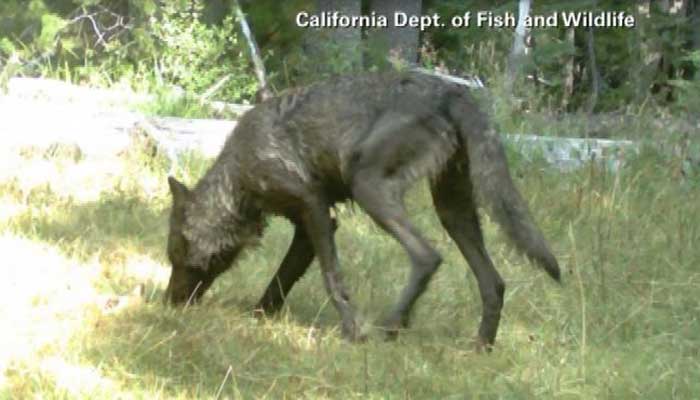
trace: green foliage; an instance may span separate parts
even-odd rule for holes
[[[0,87],[11,75],[51,76],[87,84],[108,85],[122,80],[139,89],[152,91],[157,87],[178,86],[191,96],[201,95],[216,87],[213,97],[238,102],[251,100],[258,86],[251,71],[248,52],[232,12],[230,2],[225,0],[160,1],[108,0],[3,0],[0,4]],[[635,16],[637,24],[634,28],[598,28],[593,30],[595,58],[601,80],[594,111],[614,111],[623,107],[672,106],[673,111],[686,112],[696,107],[692,95],[696,86],[692,80],[700,69],[688,54],[697,50],[692,25],[699,12],[690,6],[684,13],[661,10],[659,2],[653,1],[650,11],[641,11],[638,2],[606,0],[541,0],[532,3],[531,15],[544,15],[565,11],[621,11]],[[240,1],[262,51],[273,90],[305,83],[331,75],[361,69],[378,69],[390,67],[385,49],[370,43],[371,34],[365,30],[363,39],[351,44],[328,40],[337,31],[305,29],[295,26],[295,16],[300,10],[315,12],[315,0],[257,1]],[[523,68],[523,78],[514,86],[519,110],[575,111],[589,104],[593,94],[586,28],[575,28],[573,41],[564,26],[531,29],[534,44]],[[513,40],[513,30],[478,27],[432,28],[421,34],[421,64],[430,67],[446,66],[454,72],[478,75],[491,87],[503,81]],[[490,11],[496,14],[511,13],[517,17],[517,1],[457,0],[424,0],[424,14],[438,13],[444,22],[467,12]],[[569,81],[574,89],[567,93]]]
[[[151,0],[140,2],[117,2],[105,0],[63,0],[56,2],[33,0],[27,3],[11,2],[0,5],[0,11],[18,15],[23,24],[10,24],[0,27],[0,67],[13,57],[20,58],[22,67],[18,74],[52,76],[73,81],[102,85],[109,85],[118,81],[126,81],[139,89],[153,91],[162,86],[178,86],[191,95],[202,95],[234,102],[249,101],[254,95],[257,84],[249,67],[249,57],[236,21],[232,15],[224,16],[218,23],[210,24],[203,21],[202,14],[207,4],[204,0],[156,2]]]
[[[175,3],[166,3],[161,9],[161,16],[158,23],[153,24],[149,33],[157,48],[161,49],[160,53],[154,57],[156,72],[163,81],[174,83],[184,88],[186,92],[202,94],[222,79],[227,80],[220,92],[223,98],[234,100],[249,99],[254,95],[256,88],[254,77],[248,73],[247,50],[236,32],[237,25],[232,15],[225,17],[220,26],[207,26],[200,18],[204,2],[197,1],[185,11]]]
[[[138,109],[147,115],[168,116],[178,116],[184,118],[212,118],[216,113],[212,109],[198,99],[186,94],[181,94],[167,88],[163,89],[158,88],[154,92],[154,99],[138,106]]]
[[[427,40],[430,46],[436,50],[438,59],[451,69],[477,75],[490,81],[500,75],[499,71],[504,71],[508,53],[512,42],[512,29],[498,29],[478,28],[473,23],[468,27],[449,29],[430,29],[427,33]],[[454,16],[463,15],[467,12],[475,13],[479,11],[489,10],[496,14],[507,12],[516,13],[517,4],[513,2],[491,2],[484,0],[473,1],[448,0],[444,1],[433,1],[426,4],[428,13],[438,13],[444,21],[449,21]]]
[[[313,0],[258,0],[254,2],[240,2],[249,24],[265,58],[265,63],[269,76],[269,80],[274,88],[282,89],[299,83],[311,75],[301,69],[300,65],[304,63],[309,64],[313,61],[304,55],[305,37],[308,31],[297,26],[295,22],[295,15],[302,10],[313,10]]]
[[[545,0],[532,2],[531,15],[548,15],[554,12],[571,11],[586,11],[599,12],[621,11],[636,17],[637,25],[633,28],[597,28],[593,30],[596,62],[601,78],[596,111],[618,110],[622,105],[640,105],[652,100],[655,105],[663,106],[681,101],[676,97],[684,95],[675,89],[690,77],[697,68],[690,66],[686,57],[692,24],[689,16],[681,12],[672,13],[660,9],[657,2],[652,2],[651,10],[645,15],[638,13],[638,2],[605,0],[580,0],[564,2],[560,0]],[[538,85],[531,78],[521,87],[516,87],[516,95],[524,100],[527,109],[560,109],[565,105],[572,111],[587,105],[592,92],[592,87],[585,28],[575,28],[573,44],[566,40],[566,28],[560,27],[531,29],[534,46],[524,66],[524,74],[542,79]],[[493,29],[472,27],[455,29],[430,29],[425,37],[431,46],[435,48],[438,60],[453,70],[479,75],[490,87],[505,79],[504,73],[513,40],[513,29]],[[429,13],[437,12],[446,20],[452,16],[488,10],[498,15],[508,11],[517,17],[517,1],[453,0],[433,0],[424,2]],[[565,66],[573,58],[574,65],[573,72],[574,90],[570,95],[565,92],[564,84],[568,72]]]
[[[68,24],[65,20],[54,14],[47,13],[41,16],[41,32],[36,41],[37,48],[44,51],[49,50],[55,46],[55,41],[58,34]]]
[[[674,103],[675,108],[687,113],[696,113],[700,108],[700,73],[698,76],[693,79],[684,80],[682,79],[677,79],[669,80],[669,84],[676,88],[677,100],[675,104]],[[690,68],[692,68],[696,71],[700,71],[700,50],[690,52],[685,56],[680,58],[680,62],[687,62]]]
[[[286,72],[290,79],[287,84],[298,85],[308,84],[315,81],[333,76],[352,73],[363,69],[361,62],[365,47],[362,41],[352,43],[352,47],[348,48],[349,43],[335,41],[330,31],[319,31],[314,43],[307,46],[311,49],[305,50],[298,48],[288,54],[286,61],[288,65]]]

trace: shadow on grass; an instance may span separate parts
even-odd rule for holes
[[[407,394],[416,398],[454,397],[463,399],[465,394],[526,393],[534,394],[524,381],[492,386],[493,379],[514,366],[507,353],[484,356],[468,351],[466,343],[450,343],[403,341],[388,343],[376,340],[361,344],[351,344],[342,340],[335,329],[321,330],[293,322],[286,314],[273,321],[257,320],[248,313],[217,304],[209,304],[206,308],[196,307],[175,310],[157,305],[146,306],[114,316],[102,317],[93,324],[94,328],[74,337],[74,345],[79,346],[91,364],[101,366],[106,377],[118,382],[131,382],[133,393],[147,396],[154,393],[170,398],[216,398],[218,393],[227,398],[383,398]]]
[[[97,256],[101,262],[117,262],[134,253],[142,254],[157,259],[163,259],[167,226],[167,209],[156,202],[147,202],[137,195],[121,191],[104,194],[98,201],[79,203],[69,198],[62,198],[52,193],[48,187],[40,190],[33,190],[27,201],[31,206],[25,211],[9,219],[7,228],[14,233],[53,244],[69,256],[84,260]]]

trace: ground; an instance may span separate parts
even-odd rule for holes
[[[173,168],[166,159],[138,149],[110,157],[80,157],[35,148],[0,156],[0,242],[5,274],[0,286],[0,398],[176,398],[416,398],[476,399],[481,398],[582,398],[586,399],[691,398],[700,392],[700,300],[699,243],[700,185],[696,177],[684,175],[681,161],[645,150],[616,174],[592,165],[564,174],[510,154],[517,186],[522,190],[563,268],[564,286],[557,286],[540,271],[509,249],[493,224],[485,217],[488,249],[507,283],[504,317],[493,353],[475,354],[469,346],[480,316],[480,301],[473,277],[433,215],[425,186],[418,187],[407,197],[413,219],[445,256],[445,262],[418,305],[412,329],[403,333],[397,342],[386,343],[375,333],[366,344],[349,344],[339,337],[338,317],[326,297],[316,265],[293,291],[281,317],[258,321],[249,313],[279,263],[291,238],[291,227],[282,220],[272,220],[261,248],[250,252],[240,264],[216,283],[201,305],[177,310],[163,306],[161,299],[169,271],[164,251],[169,197],[166,180],[168,170],[192,185],[211,160],[186,153]],[[404,252],[359,211],[341,207],[337,239],[343,270],[368,327],[393,304],[409,270]]]
[[[0,286],[0,399],[47,398],[124,399],[259,398],[384,398],[513,399],[542,398],[625,399],[694,398],[700,389],[700,274],[696,267],[700,261],[700,189],[696,153],[698,141],[667,124],[654,128],[653,137],[666,137],[674,151],[662,154],[644,146],[616,171],[593,163],[568,173],[557,172],[536,156],[526,159],[509,150],[513,175],[564,270],[562,287],[508,248],[493,224],[484,217],[488,248],[507,285],[503,320],[493,353],[477,355],[469,345],[478,325],[481,306],[474,278],[435,218],[425,186],[409,192],[408,203],[414,221],[444,255],[445,261],[416,310],[413,327],[389,344],[371,326],[392,305],[408,276],[407,258],[398,245],[357,209],[340,207],[337,240],[343,270],[371,336],[366,344],[350,344],[340,339],[339,319],[326,296],[316,265],[289,295],[284,312],[277,318],[258,320],[250,313],[288,247],[292,228],[281,219],[272,220],[263,243],[216,283],[201,305],[179,309],[165,307],[160,300],[170,272],[164,252],[169,199],[166,178],[169,172],[191,185],[203,174],[212,159],[188,151],[171,163],[172,152],[122,133],[106,141],[98,135],[106,110],[99,104],[119,102],[108,93],[94,101],[82,90],[70,99],[0,98],[4,144],[0,149],[0,246],[4,273]],[[111,121],[127,127],[143,119],[118,108]],[[625,125],[641,134],[629,139],[644,138],[645,124]],[[60,132],[73,137],[60,145]],[[541,125],[554,129],[548,118]],[[526,126],[540,126],[534,118]]]

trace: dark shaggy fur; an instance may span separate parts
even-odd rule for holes
[[[483,304],[483,313],[478,335],[480,345],[493,344],[500,319],[505,284],[486,253],[476,207],[485,205],[518,249],[558,281],[559,267],[511,179],[501,141],[464,86],[418,72],[406,72],[345,77],[299,89],[262,103],[244,115],[213,165],[192,191],[170,177],[169,182],[173,197],[168,250],[173,269],[166,296],[174,304],[197,300],[219,275],[229,268],[242,249],[262,236],[266,215],[275,214],[285,216],[297,227],[287,255],[258,305],[269,314],[279,310],[295,282],[303,275],[315,256],[319,259],[327,292],[342,319],[342,334],[351,339],[359,338],[354,307],[342,280],[333,235],[335,227],[329,210],[335,203],[351,199],[402,245],[411,259],[411,278],[383,325],[391,337],[408,324],[411,310],[441,262],[441,257],[411,223],[404,209],[403,195],[412,183],[428,176],[433,199],[441,223],[460,250],[476,276]]]

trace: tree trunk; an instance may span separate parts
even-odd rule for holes
[[[636,103],[642,103],[647,95],[652,84],[653,80],[654,70],[653,66],[657,63],[660,57],[659,53],[653,50],[655,46],[654,41],[648,39],[648,29],[650,17],[651,0],[640,0],[635,10],[636,24],[637,58],[633,65],[633,76],[637,76],[635,92]]]
[[[690,3],[688,7],[688,12],[690,17],[691,31],[691,46],[694,51],[700,51],[700,0],[690,0]]]
[[[311,66],[312,73],[318,74],[341,73],[357,69],[362,66],[361,39],[361,28],[354,27],[346,28],[321,28],[308,31],[306,42],[309,60],[315,60]],[[361,0],[316,0],[316,8],[317,14],[338,12],[339,15],[354,16],[361,16]]]
[[[527,54],[526,38],[529,33],[529,28],[525,27],[525,19],[529,14],[531,6],[531,0],[519,0],[518,23],[515,31],[512,49],[508,61],[508,74],[506,78],[506,86],[507,92],[512,93],[514,83],[521,74],[522,67],[524,59]]]
[[[204,4],[204,9],[202,15],[202,20],[209,24],[220,24],[228,14],[230,11],[231,6],[228,0],[207,0]]]
[[[686,9],[688,5],[686,0],[673,0],[673,3],[669,11],[671,15],[683,15],[683,17],[686,13]]]
[[[673,86],[669,85],[668,81],[674,79],[676,75],[676,69],[673,63],[673,58],[677,57],[675,45],[670,46],[664,45],[662,39],[666,34],[676,39],[679,34],[678,28],[665,27],[654,34],[658,35],[653,67],[654,79],[654,86],[652,91],[661,95],[660,97],[669,101],[673,101]],[[659,0],[659,9],[665,16],[676,17],[682,12],[685,16],[685,4],[684,0]]]
[[[588,27],[586,40],[587,42],[588,66],[591,82],[591,93],[590,95],[587,109],[588,113],[592,113],[597,103],[601,84],[601,77],[597,66],[597,62],[595,53],[594,32],[592,27]]]
[[[380,28],[369,32],[369,38],[371,43],[371,47],[385,56],[388,54],[391,62],[402,64],[415,64],[418,60],[419,37],[420,33],[418,27],[398,27],[394,26],[394,17],[395,13],[400,12],[404,13],[408,16],[420,16],[422,11],[422,0],[372,0],[370,6],[370,12],[374,12],[378,15],[384,15],[387,17],[389,26],[386,28]]]
[[[562,105],[563,109],[567,110],[574,92],[574,85],[575,79],[574,75],[575,57],[575,51],[576,47],[575,42],[575,30],[572,26],[566,29],[565,36],[565,40],[568,45],[571,52],[566,62],[565,66],[564,89]]]

